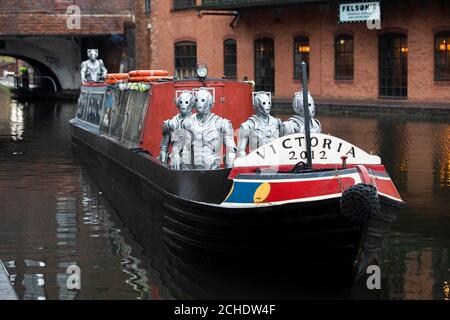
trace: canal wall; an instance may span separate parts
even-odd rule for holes
[[[415,117],[434,117],[450,119],[450,103],[444,104],[422,103],[422,104],[403,101],[342,101],[316,100],[316,115],[339,114],[367,114],[371,115],[376,114],[393,114],[406,115]],[[293,113],[292,106],[292,102],[287,100],[278,100],[274,99],[272,111],[276,114],[289,114]]]

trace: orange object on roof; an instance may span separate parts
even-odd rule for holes
[[[168,76],[169,74],[167,70],[136,70],[128,73],[130,77],[135,77],[154,76]]]
[[[168,77],[160,76],[137,76],[129,78],[129,82],[150,82],[162,79],[166,79]]]
[[[109,73],[111,74],[107,74],[107,80],[121,80],[128,79],[128,73]]]

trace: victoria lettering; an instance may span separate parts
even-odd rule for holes
[[[314,148],[311,152],[312,159],[320,159],[324,160],[327,159],[327,151],[339,153],[346,156],[356,158],[355,147],[351,145],[345,145],[341,142],[334,141],[328,138],[323,138],[311,137],[311,147]],[[305,137],[288,137],[281,142],[281,147],[289,153],[289,160],[295,160],[306,159],[307,155],[306,151],[302,150],[306,145],[305,141]],[[255,153],[262,159],[266,159],[266,150],[268,150],[269,154],[274,155],[277,153],[276,149],[272,143],[266,147],[260,149]]]

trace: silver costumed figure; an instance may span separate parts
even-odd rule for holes
[[[174,169],[177,170],[181,169],[182,152],[184,144],[182,124],[184,120],[192,115],[192,111],[195,101],[193,91],[184,90],[182,91],[176,91],[175,103],[179,111],[179,114],[170,119],[163,121],[162,134],[163,135],[160,147],[160,154],[159,159],[166,164],[170,162],[170,166]],[[171,145],[171,151],[169,150]]]
[[[301,133],[305,132],[304,110],[303,107],[303,92],[296,92],[294,96],[292,104],[294,111],[297,114],[293,116],[288,120],[283,123],[283,131],[284,135],[288,135],[296,133]],[[315,105],[312,96],[308,92],[308,106],[310,118],[310,133],[321,133],[322,129],[321,123],[315,117]]]
[[[83,83],[90,82],[94,82],[105,81],[107,74],[107,70],[104,65],[103,61],[101,59],[97,59],[98,57],[98,49],[88,49],[87,54],[89,59],[81,63],[81,82]]]
[[[220,117],[211,112],[215,100],[213,88],[200,88],[195,95],[195,106],[197,113],[185,120],[182,125],[184,129],[185,141],[182,157],[182,169],[195,169],[210,170],[219,169],[223,158],[222,149],[225,144],[225,166],[228,168],[232,167],[236,154],[236,147],[233,136],[233,128],[230,121]]]
[[[239,131],[238,150],[238,157],[242,157],[246,155],[246,147],[249,146],[249,153],[264,145],[269,143],[283,135],[283,128],[281,120],[270,115],[271,108],[272,104],[271,99],[271,92],[253,92],[253,104],[255,115],[251,116],[248,120],[242,123]]]

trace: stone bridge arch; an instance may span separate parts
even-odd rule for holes
[[[79,64],[81,60],[80,53],[80,44],[76,39],[68,37],[60,37],[38,36],[22,37],[18,36],[16,37],[0,37],[0,55],[15,57],[23,60],[29,63],[35,69],[38,74],[52,77],[55,81],[59,90],[75,90],[79,89],[80,83]]]

